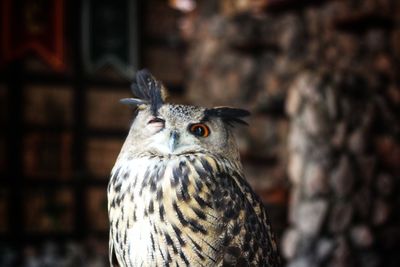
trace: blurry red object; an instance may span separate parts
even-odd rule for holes
[[[183,12],[189,12],[193,11],[196,7],[196,1],[194,0],[169,0],[169,5],[173,8],[177,9]]]
[[[64,0],[45,0],[41,1],[33,0],[3,0],[1,3],[1,17],[2,21],[1,25],[1,54],[0,61],[1,65],[22,57],[31,52],[35,53],[54,69],[58,71],[65,69],[64,60]]]

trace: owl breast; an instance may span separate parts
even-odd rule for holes
[[[223,241],[221,236],[226,223],[221,219],[215,206],[215,194],[217,186],[216,174],[220,168],[216,158],[203,155],[187,155],[167,158],[155,157],[145,157],[130,159],[119,159],[113,170],[108,190],[110,224],[111,222],[111,236],[117,256],[121,257],[118,261],[123,262],[128,266],[162,266],[167,262],[174,263],[180,266],[194,265],[205,266],[215,266],[220,260],[217,252]]]

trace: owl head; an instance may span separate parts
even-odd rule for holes
[[[146,70],[142,70],[137,72],[135,81],[132,86],[133,94],[138,98],[130,98],[122,99],[120,102],[137,107],[137,113],[132,125],[128,136],[122,149],[121,154],[126,154],[132,156],[143,154],[148,154],[156,156],[169,156],[201,153],[210,153],[235,160],[239,157],[236,143],[232,131],[234,124],[246,124],[241,118],[251,114],[246,110],[227,107],[219,107],[211,108],[165,103],[166,95],[166,91],[163,85],[158,81]]]

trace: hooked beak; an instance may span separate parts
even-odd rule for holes
[[[179,137],[180,137],[178,132],[176,130],[172,130],[174,131],[171,131],[170,135],[169,144],[169,149],[171,153],[175,150],[179,142]]]

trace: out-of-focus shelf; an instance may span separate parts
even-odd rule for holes
[[[122,139],[126,138],[127,135],[129,130],[127,129],[114,129],[116,130],[110,129],[90,129],[87,131],[87,135],[88,137],[103,138],[115,138]]]
[[[259,105],[256,109],[255,113],[264,116],[278,118],[286,118],[285,107],[285,95],[281,94],[282,95],[277,95],[269,98],[266,102],[261,105]]]
[[[55,231],[51,232],[25,232],[22,238],[24,242],[29,243],[41,243],[45,241],[61,242],[65,243],[73,240],[75,241],[80,239],[80,236],[75,233],[71,232],[64,232]],[[107,241],[109,232],[106,230],[103,231],[99,230],[89,230],[88,236],[97,238],[98,239],[104,239],[104,241]],[[11,234],[0,233],[0,240],[10,242],[16,241],[16,237]]]
[[[356,33],[360,32],[364,32],[366,30],[373,28],[377,28],[390,29],[394,27],[394,22],[392,18],[378,14],[362,12],[358,12],[348,16],[340,18],[335,21],[335,27],[339,30]]]
[[[172,48],[182,50],[186,49],[188,46],[186,42],[182,40],[179,36],[146,36],[146,42],[148,46],[157,46],[167,48]]]
[[[238,52],[245,54],[255,54],[264,53],[268,51],[271,52],[275,53],[279,53],[280,49],[278,45],[276,44],[258,41],[259,40],[254,40],[253,42],[249,42],[237,44],[232,45],[231,48]]]
[[[307,6],[318,5],[319,5],[331,0],[269,0],[266,10],[267,13],[276,13],[285,12],[291,10],[298,10],[307,7]]]
[[[243,162],[251,163],[253,165],[267,166],[271,166],[275,165],[278,159],[275,157],[270,157],[264,156],[264,157],[257,155],[251,153],[241,152],[241,158]]]
[[[43,133],[56,134],[67,133],[71,133],[74,127],[73,125],[68,126],[64,125],[45,125],[29,124],[25,124],[23,127],[23,129],[24,133],[35,132]]]
[[[103,187],[107,185],[109,178],[107,177],[91,177],[90,175],[86,175],[85,178],[75,176],[63,178],[60,178],[55,174],[51,175],[26,175],[25,179],[18,181],[18,188],[22,189],[43,188],[59,188],[79,186],[94,186]],[[2,188],[11,188],[16,183],[8,179],[1,179],[0,184]]]

